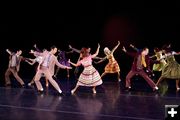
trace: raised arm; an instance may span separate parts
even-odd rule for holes
[[[37,46],[35,43],[34,46],[33,46],[37,52],[42,52]]]
[[[123,51],[130,56],[134,57],[134,55],[135,57],[137,53],[133,53],[127,52],[126,48],[123,46],[122,51]]]
[[[118,41],[118,44],[112,49],[111,54],[113,54],[116,49],[117,49],[120,44],[120,41]]]
[[[6,52],[11,55],[12,55],[12,52],[8,49],[6,49]]]
[[[99,53],[100,46],[99,43],[96,51],[95,54],[92,55],[92,58],[95,58]]]
[[[74,52],[79,53],[82,51],[80,50],[79,50],[75,48],[74,48],[70,45],[69,44],[69,49],[73,50]]]
[[[130,47],[134,49],[135,51],[139,51],[139,49],[133,45],[131,44],[130,43]]]

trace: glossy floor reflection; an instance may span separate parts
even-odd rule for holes
[[[113,82],[104,82],[102,86],[97,87],[97,94],[93,94],[90,88],[86,88],[82,87],[78,89],[78,90],[74,95],[70,95],[70,89],[75,86],[73,82],[65,81],[58,82],[66,95],[62,97],[57,95],[57,93],[51,86],[45,90],[45,93],[41,95],[37,94],[36,88],[20,88],[12,87],[10,88],[0,87],[0,120],[25,120],[46,120],[44,119],[53,120],[160,120],[164,119],[164,106],[167,104],[180,104],[180,93],[173,90],[168,90],[166,86],[162,87],[159,92],[153,92],[145,88],[141,90],[135,89],[129,92],[123,90],[123,83]]]

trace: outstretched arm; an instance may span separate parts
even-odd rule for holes
[[[99,53],[100,45],[98,43],[98,47],[95,53],[95,54],[92,55],[92,58],[95,58]]]
[[[80,53],[81,50],[79,50],[75,48],[74,48],[70,45],[69,44],[69,49],[70,49],[77,53]]]
[[[93,58],[93,59],[102,60],[103,58],[95,56],[97,57]]]
[[[63,69],[72,69],[72,67],[70,67],[63,65],[58,62],[57,58],[55,58],[55,64],[59,67]]]
[[[118,44],[112,49],[111,54],[113,54],[116,49],[117,49],[120,44],[120,41],[118,41]]]
[[[6,49],[6,52],[11,55],[12,55],[12,52],[8,49]]]
[[[107,56],[103,58],[97,62],[93,62],[97,64],[102,62],[106,60],[107,58]]]
[[[81,63],[78,61],[76,64],[70,61],[70,58],[68,61],[71,65],[76,66],[74,67],[80,66]]]
[[[35,60],[28,59],[32,61],[31,62],[27,60],[24,61],[31,65],[34,65],[35,64]]]
[[[133,45],[131,44],[130,43],[130,47],[134,49],[135,51],[139,51],[139,49]]]

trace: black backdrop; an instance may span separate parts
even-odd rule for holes
[[[52,45],[55,45],[62,50],[68,51],[68,43],[75,47],[80,48],[84,46],[88,46],[92,48],[92,53],[96,51],[97,43],[101,44],[100,56],[103,56],[103,48],[107,46],[111,49],[116,45],[118,40],[121,40],[121,45],[114,55],[120,65],[122,76],[125,76],[130,68],[132,61],[132,59],[121,51],[122,45],[127,47],[131,42],[140,48],[147,46],[151,49],[150,54],[153,54],[152,48],[159,47],[166,43],[171,43],[174,50],[179,52],[179,46],[178,41],[180,37],[179,30],[180,25],[179,22],[179,7],[177,2],[164,2],[150,1],[152,2],[136,1],[112,2],[104,2],[100,1],[92,2],[86,1],[82,2],[74,1],[75,2],[69,1],[57,4],[43,3],[3,3],[1,8],[0,31],[0,38],[1,42],[0,47],[0,80],[2,84],[4,80],[4,74],[8,64],[8,55],[5,51],[6,48],[13,49],[23,49],[23,56],[28,57],[34,57],[28,54],[29,51],[35,43],[41,48],[48,48]],[[20,74],[23,78],[31,78],[34,74],[33,67],[25,63],[22,63]],[[96,66],[101,74],[104,66],[108,61]],[[71,61],[76,61],[78,57],[78,54],[74,54],[69,57],[73,60]],[[179,63],[179,58],[177,55],[176,59]]]

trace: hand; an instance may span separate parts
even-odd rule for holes
[[[100,44],[98,42],[98,48],[100,48]]]
[[[72,67],[68,67],[67,65],[66,69],[72,69]]]
[[[33,54],[34,52],[34,50],[29,50],[31,51],[29,52]]]
[[[68,63],[71,63],[70,59],[69,58]]]
[[[134,48],[134,45],[130,44],[130,47]]]
[[[120,44],[120,41],[118,41],[118,44]]]
[[[123,46],[122,50],[125,52],[127,52],[124,46]]]
[[[36,48],[37,46],[35,43],[33,47]]]
[[[72,49],[72,47],[73,46],[69,45],[69,48]]]

